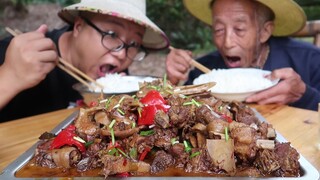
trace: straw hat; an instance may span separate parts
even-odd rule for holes
[[[142,44],[145,48],[157,50],[167,48],[169,45],[169,41],[165,33],[146,16],[146,0],[81,0],[81,2],[64,8],[58,13],[59,17],[68,23],[73,24],[75,19],[78,15],[79,11],[85,11],[104,14],[121,18],[125,19],[146,27],[146,31],[144,35]]]
[[[272,34],[275,36],[286,36],[291,35],[297,32],[302,29],[305,25],[306,21],[306,16],[304,12],[300,6],[292,0],[256,0],[259,2],[270,8],[274,12],[275,16],[275,26],[274,30]],[[210,26],[212,22],[210,2],[213,0],[183,0],[185,6],[191,14]]]

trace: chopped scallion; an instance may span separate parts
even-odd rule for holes
[[[142,136],[148,136],[153,134],[156,132],[153,130],[149,130],[145,131],[141,131],[140,134]]]
[[[75,136],[72,138],[82,143],[86,143],[83,139],[77,136]]]
[[[225,127],[225,138],[226,142],[229,140],[228,127]]]
[[[109,125],[108,127],[111,129],[111,127],[112,129],[116,121],[114,118]]]
[[[195,152],[190,155],[190,158],[196,157],[196,156],[200,155],[200,154],[199,150],[198,152]]]
[[[115,145],[115,140],[114,131],[112,127],[110,130],[112,141],[112,145]]]
[[[121,115],[125,115],[125,111],[124,113],[119,107],[117,110]]]
[[[130,157],[119,148],[116,149],[124,156],[129,159]]]

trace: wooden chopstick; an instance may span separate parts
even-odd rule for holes
[[[191,59],[190,64],[202,71],[202,72],[207,73],[211,72],[211,70],[201,64],[195,60],[193,59]],[[170,46],[169,47],[170,50],[175,49],[174,47]]]
[[[71,64],[59,57],[59,62],[61,63],[57,65],[58,67],[76,79],[80,82],[87,86],[89,89],[94,90],[94,87],[88,83],[84,80],[82,79],[84,78],[89,81],[93,83],[101,89],[105,88],[104,87],[104,86],[100,84],[93,79],[88,76],[76,68]],[[6,31],[10,33],[11,35],[16,36],[22,33],[21,31],[17,30],[18,29],[12,30],[11,28],[7,27],[5,27]],[[76,74],[77,72],[79,74]],[[76,73],[74,73],[75,71]]]

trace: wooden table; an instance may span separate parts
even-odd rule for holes
[[[265,119],[274,126],[275,129],[281,134],[313,165],[320,171],[320,151],[316,147],[317,142],[319,142],[319,134],[318,114],[316,111],[312,111],[285,106],[271,105],[252,105],[252,107],[256,108]],[[4,123],[0,123],[0,172],[10,163],[17,158],[34,144],[42,133],[46,131],[50,131],[69,116],[78,109],[66,109],[49,113],[12,121]]]

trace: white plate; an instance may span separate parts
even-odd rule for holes
[[[210,89],[214,96],[223,100],[228,101],[243,101],[249,96],[260,91],[265,90],[275,85],[279,82],[279,79],[274,80],[270,80],[264,77],[272,72],[269,71],[251,68],[234,68],[232,69],[220,69],[214,70],[209,73],[201,75],[193,81],[193,84],[200,84],[210,82],[216,82],[216,85]]]

